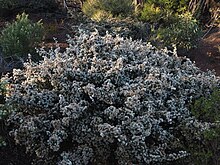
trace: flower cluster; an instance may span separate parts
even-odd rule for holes
[[[158,50],[149,44],[141,41],[133,41],[129,39],[124,39],[118,36],[114,37],[108,34],[101,36],[96,32],[87,34],[80,31],[80,35],[68,39],[69,47],[63,52],[58,49],[47,51],[42,49],[38,51],[45,59],[38,64],[31,62],[25,63],[25,70],[14,70],[13,76],[6,76],[2,79],[11,82],[6,102],[17,108],[9,117],[8,122],[12,127],[11,134],[17,143],[26,147],[27,152],[36,155],[36,161],[46,164],[67,164],[106,164],[110,162],[118,164],[152,164],[179,159],[189,154],[177,144],[180,140],[180,135],[176,132],[179,126],[186,125],[191,129],[203,126],[192,117],[188,105],[195,99],[203,95],[210,93],[212,88],[218,86],[219,80],[213,73],[200,71],[189,59],[177,57],[174,52],[166,50]]]

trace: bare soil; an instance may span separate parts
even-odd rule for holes
[[[188,53],[188,57],[190,57],[192,61],[195,61],[196,66],[200,68],[200,69],[204,71],[211,70],[215,70],[216,74],[216,75],[220,76],[220,51],[218,48],[219,45],[220,47],[220,25],[217,27],[212,28],[206,36],[202,39],[200,41],[197,48],[192,50]]]

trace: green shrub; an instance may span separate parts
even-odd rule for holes
[[[40,20],[36,23],[33,23],[32,21],[28,19],[28,15],[24,13],[20,14],[22,15],[17,15],[16,19],[17,20],[12,23],[7,25],[2,31],[0,37],[0,46],[2,49],[3,55],[4,57],[13,56],[23,57],[27,56],[28,53],[32,53],[34,51],[34,47],[36,47],[38,43],[42,40],[43,36],[43,26]]]
[[[189,0],[177,0],[179,1],[175,0],[147,0],[146,4],[147,3],[150,4],[154,4],[164,10],[169,10],[175,13],[177,12],[181,12],[186,11],[188,6]]]
[[[119,14],[124,15],[128,15],[132,13],[133,6],[132,4],[132,0],[101,0],[101,2],[103,6],[103,10],[107,11],[114,15],[114,16],[121,15]]]
[[[157,7],[153,4],[149,4],[147,2],[144,6],[143,10],[142,10],[140,15],[140,19],[144,21],[148,21],[152,23],[152,22],[154,23],[159,22],[159,21],[162,17],[164,14],[164,12],[159,8],[161,7]]]
[[[152,0],[148,0],[144,5],[144,7],[140,13],[139,18],[140,20],[149,22],[152,24],[150,41],[158,45],[163,47],[165,46],[169,47],[173,44],[177,44],[178,51],[182,51],[185,53],[183,50],[187,51],[192,48],[196,46],[201,33],[197,20],[193,18],[189,12],[185,12],[187,7],[188,1],[180,1],[158,0],[160,1]]]
[[[179,13],[183,13],[187,8],[188,0],[182,0],[178,1],[174,0],[148,0],[144,5],[143,9],[140,12],[140,16],[139,18],[144,21],[155,22],[155,23],[160,21],[164,22],[167,17],[171,14]]]
[[[199,165],[201,164],[206,165],[212,164],[214,165],[218,165],[220,161],[220,107],[220,89],[216,88],[215,88],[209,96],[204,97],[200,97],[200,98],[195,100],[191,107],[191,111],[194,116],[200,121],[205,122],[212,123],[212,126],[207,129],[207,130],[199,132],[195,135],[188,133],[188,150],[189,150],[191,154],[191,158],[194,162],[194,164]]]
[[[192,111],[192,114],[198,119],[207,122],[220,122],[220,89],[214,89],[212,93],[209,97],[202,97],[194,101],[196,102],[191,106]]]
[[[111,14],[109,15],[118,16],[120,15],[125,16],[131,14],[133,11],[133,7],[132,0],[87,0],[83,5],[82,11],[87,15],[92,18],[93,16],[98,14],[96,13],[100,13],[100,11],[107,13]]]
[[[174,16],[172,23],[168,26],[164,27],[160,27],[156,32],[156,38],[160,43],[161,41],[164,46],[168,46],[174,44],[175,44],[179,50],[185,50],[187,51],[192,48],[196,47],[198,43],[198,41],[202,33],[202,32],[196,19],[194,19],[190,13],[186,13],[184,14],[179,15],[175,18]]]
[[[105,21],[106,19],[108,20],[112,18],[113,18],[112,14],[103,10],[96,10],[96,12],[92,15],[91,19],[99,22],[100,21]]]
[[[213,165],[219,165],[220,159],[220,152],[219,154],[220,146],[220,126],[216,126],[203,131],[199,131],[199,129],[196,134],[191,133],[193,132],[188,131],[188,133],[185,133],[185,142],[186,149],[190,154],[190,156],[186,159],[183,161],[183,165],[188,164],[201,165],[208,165],[212,164]]]

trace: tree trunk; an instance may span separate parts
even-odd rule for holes
[[[189,10],[193,15],[194,16],[197,18],[201,16],[207,12],[209,12],[210,5],[213,0],[190,0],[189,4],[189,8],[188,8]]]
[[[144,0],[134,0],[134,3],[133,1],[135,8],[135,12],[136,12],[142,9],[144,5]]]

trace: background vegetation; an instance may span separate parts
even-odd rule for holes
[[[43,26],[40,20],[36,23],[33,23],[29,18],[28,20],[28,15],[24,13],[20,14],[22,15],[17,15],[16,19],[17,20],[12,23],[7,25],[4,30],[2,30],[0,37],[0,46],[2,50],[3,55],[6,57],[10,56],[14,56],[26,58],[28,53],[34,53],[35,49],[35,48],[40,41],[42,41],[43,37]]]

